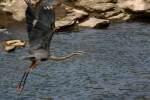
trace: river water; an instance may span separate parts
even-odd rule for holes
[[[111,24],[109,28],[100,30],[90,29],[84,29],[77,32],[69,32],[59,33],[54,36],[51,47],[55,50],[50,52],[53,55],[61,55],[79,50],[87,52],[84,55],[67,60],[58,62],[54,61],[46,61],[40,64],[29,76],[24,90],[20,96],[16,92],[16,85],[21,78],[24,71],[30,63],[30,62],[20,59],[22,55],[24,55],[27,49],[25,48],[18,49],[11,53],[7,53],[3,52],[0,53],[0,100],[150,100],[150,24],[146,23],[136,22],[130,23],[121,23]],[[27,36],[22,36],[25,38]]]

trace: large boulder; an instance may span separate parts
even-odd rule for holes
[[[11,16],[12,14],[12,19],[19,21],[23,20],[25,16],[25,10],[27,6],[26,5],[24,1],[25,0],[15,0],[9,1],[11,0],[6,0],[0,4],[1,6],[1,11],[4,12],[10,13]],[[36,0],[32,0],[34,1]]]
[[[2,0],[0,3],[0,28],[5,27],[6,27],[12,23],[15,23],[16,19],[18,21],[24,20],[23,19],[25,16],[25,10],[26,6],[23,0]]]
[[[5,28],[3,27],[7,28],[14,25],[15,23],[16,25],[19,21],[19,23],[24,21],[25,15],[25,10],[27,6],[24,1],[25,0],[1,0],[0,5],[0,28]],[[32,0],[32,3],[35,5],[38,1],[39,0]]]
[[[2,8],[2,11],[9,13],[11,13],[13,18],[14,18],[14,19],[19,21],[23,19],[25,14],[24,15],[25,11],[25,8],[26,6],[23,0],[14,0],[11,2],[2,3],[4,4],[4,8]]]
[[[118,0],[118,6],[121,8],[129,10],[135,12],[149,12],[150,6],[150,0]]]

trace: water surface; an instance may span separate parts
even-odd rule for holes
[[[0,55],[0,100],[50,100],[51,97],[54,100],[150,100],[150,24],[134,22],[135,23],[129,23],[111,24],[109,28],[105,30],[84,29],[78,32],[67,32],[56,34],[53,39],[52,46],[55,50],[50,53],[56,55],[61,55],[67,53],[73,52],[79,50],[85,51],[87,53],[81,56],[71,59],[64,61],[59,62],[49,61],[44,62],[40,65],[30,74],[28,78],[27,83],[23,92],[20,96],[16,94],[16,85],[20,79],[24,71],[30,63],[19,58],[26,52],[26,48],[22,49],[18,49],[12,53],[7,53],[1,52]]]

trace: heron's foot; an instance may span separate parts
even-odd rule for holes
[[[82,51],[78,51],[76,52],[72,52],[74,53],[67,54],[63,56],[49,56],[49,60],[60,61],[68,59],[76,56],[80,56],[86,53],[87,52]]]

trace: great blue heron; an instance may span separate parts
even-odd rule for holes
[[[23,89],[27,79],[28,75],[41,61],[46,60],[63,60],[71,57],[75,55],[79,55],[83,53],[84,52],[78,52],[69,54],[65,56],[59,57],[53,56],[49,54],[50,43],[52,39],[53,35],[55,31],[55,13],[52,5],[50,5],[48,4],[50,3],[45,0],[40,0],[40,2],[36,11],[33,11],[31,0],[23,0],[25,1],[27,5],[26,12],[26,17],[27,29],[29,41],[30,48],[29,52],[29,56],[24,57],[32,62],[28,69],[25,71],[23,75],[21,80],[17,86],[17,91],[21,92]]]

